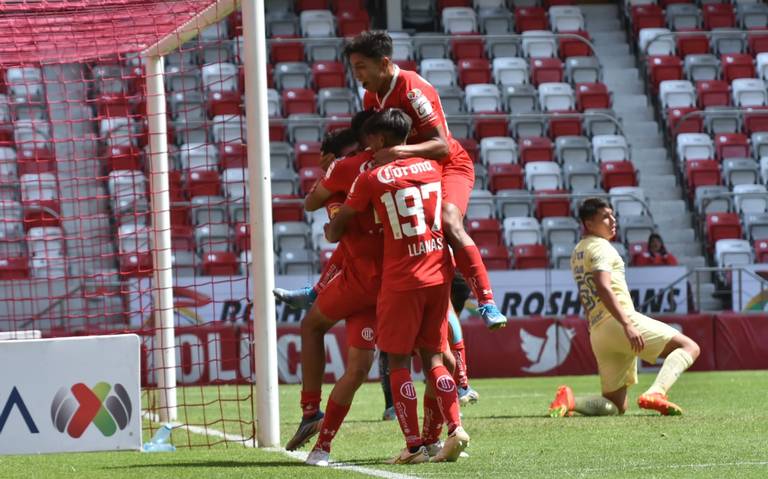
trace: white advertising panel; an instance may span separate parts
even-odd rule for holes
[[[733,302],[732,311],[745,311],[762,312],[768,310],[768,265],[760,264],[756,264],[742,267],[744,271],[736,270],[731,273],[731,285]]]
[[[0,454],[21,454],[139,449],[141,445],[140,358],[139,336],[131,334],[122,335],[32,340],[0,341],[0,417]]]

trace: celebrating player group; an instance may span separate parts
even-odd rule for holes
[[[398,68],[392,61],[392,39],[384,32],[364,32],[348,42],[343,51],[354,75],[365,90],[363,110],[353,117],[350,129],[329,133],[322,144],[322,166],[327,172],[304,199],[307,212],[326,207],[331,221],[324,227],[327,240],[340,243],[314,287],[294,291],[274,290],[277,297],[295,308],[309,308],[301,327],[302,421],[285,449],[297,449],[319,435],[306,463],[326,466],[330,459],[331,444],[373,362],[375,348],[381,352],[384,391],[388,397],[385,417],[395,415],[405,438],[405,448],[390,461],[395,464],[456,461],[470,442],[460,420],[459,404],[475,402],[479,396],[467,383],[466,361],[457,314],[466,299],[456,269],[478,301],[478,312],[490,329],[505,327],[507,320],[494,304],[493,292],[478,249],[462,226],[474,180],[473,160],[450,134],[436,89],[416,73]],[[575,398],[568,387],[561,388],[549,411],[555,416],[566,416],[575,411],[590,414],[621,412],[626,408],[626,387],[636,381],[630,370],[638,354],[645,359],[669,355],[670,369],[646,395],[642,406],[670,413],[677,412],[665,397],[666,390],[699,353],[694,342],[638,315],[623,312],[633,305],[616,302],[609,286],[623,281],[623,262],[612,278],[605,270],[607,256],[589,243],[578,258],[580,295],[593,328],[593,343],[605,392],[601,398]],[[333,387],[324,412],[320,408],[325,359],[324,334],[342,319],[347,326],[348,358],[346,371]],[[418,420],[417,397],[410,373],[411,356],[419,355],[427,377],[421,429]],[[593,219],[604,205],[584,212],[585,226],[603,224]],[[596,325],[611,314],[619,320],[609,328]],[[597,331],[613,349],[595,345]],[[444,442],[440,440],[444,425],[448,433]],[[642,355],[644,337],[649,347]],[[615,345],[627,343],[626,351]]]

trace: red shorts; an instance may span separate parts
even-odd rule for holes
[[[320,292],[314,304],[323,315],[335,321],[346,320],[347,342],[348,346],[364,349],[375,349],[376,307],[380,283],[380,276],[376,276],[359,278],[351,268],[342,268],[341,272],[332,278]]]
[[[475,179],[474,168],[472,160],[468,153],[457,144],[459,147],[452,147],[450,153],[450,159],[443,165],[443,169],[441,181],[442,185],[442,195],[443,201],[454,205],[461,210],[463,216],[466,212],[471,192],[473,188]]]
[[[448,283],[405,291],[387,291],[382,289],[377,306],[377,345],[381,351],[393,354],[409,354],[417,348],[436,353],[441,352],[447,342],[447,311],[450,295],[450,281]]]

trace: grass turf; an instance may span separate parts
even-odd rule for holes
[[[687,413],[681,417],[659,417],[655,413],[639,410],[634,404],[637,395],[651,382],[653,375],[640,375],[640,384],[631,390],[631,409],[625,417],[593,418],[578,417],[554,419],[543,416],[558,384],[569,383],[577,394],[598,393],[597,377],[576,377],[474,380],[473,385],[481,394],[480,403],[463,409],[465,427],[473,438],[468,450],[470,457],[453,464],[427,464],[409,467],[383,465],[381,461],[394,455],[403,446],[397,423],[379,421],[384,406],[378,384],[364,385],[334,445],[333,459],[346,463],[420,477],[496,477],[503,478],[568,477],[677,478],[768,477],[768,457],[766,446],[768,412],[761,406],[768,386],[768,375],[764,371],[685,373],[672,392],[672,399],[682,405]],[[176,478],[261,477],[338,477],[356,475],[348,470],[310,468],[280,453],[244,448],[238,445],[217,444],[210,448],[183,448],[172,454],[143,454],[135,452],[72,454],[36,456],[0,456],[0,478],[88,478],[157,477]],[[243,389],[206,388],[186,388],[185,401],[202,405],[186,410],[189,423],[203,423],[203,415],[212,428],[225,429],[230,433],[247,435],[247,428],[234,423],[217,421],[220,417],[233,418],[250,413],[250,407],[238,401],[217,403],[215,393],[243,398]],[[280,386],[281,434],[283,445],[296,429],[298,418],[298,386]],[[202,444],[216,442],[203,436],[176,431],[173,442]]]

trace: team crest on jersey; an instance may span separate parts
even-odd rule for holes
[[[422,91],[416,87],[407,93],[407,97],[416,113],[417,116],[421,119],[426,118],[433,114],[434,111],[431,103],[427,97],[423,95]]]
[[[365,327],[361,332],[361,335],[364,340],[369,342],[373,340],[374,336],[374,332],[373,328],[369,327]]]

